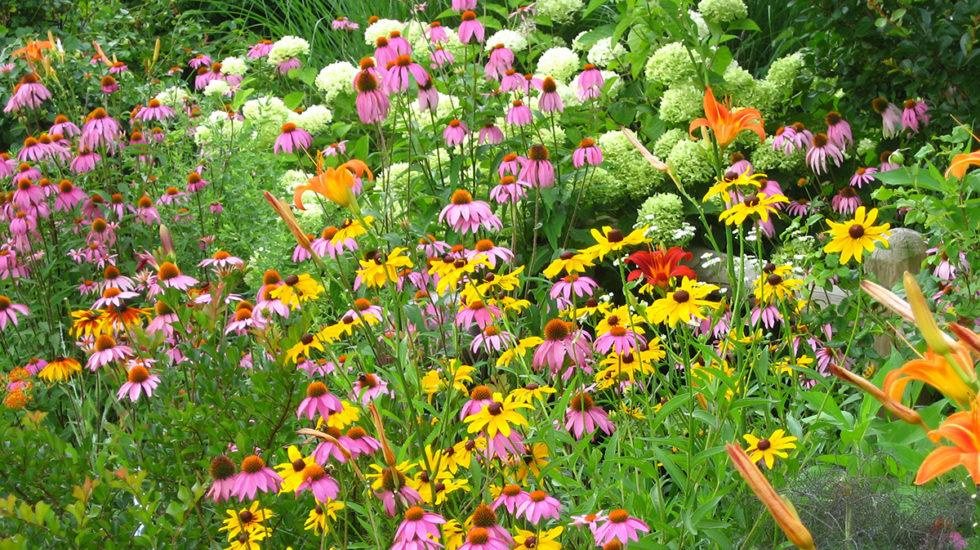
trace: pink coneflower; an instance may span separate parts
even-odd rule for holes
[[[45,199],[44,191],[39,185],[34,185],[32,181],[26,178],[22,178],[17,181],[17,186],[11,197],[12,204],[18,208],[29,212],[34,207],[43,203]]]
[[[206,188],[209,182],[203,178],[198,171],[191,171],[187,177],[187,185],[186,189],[188,193],[196,193]],[[199,166],[198,170],[203,170]]]
[[[102,93],[108,95],[114,93],[119,90],[119,85],[115,78],[109,75],[105,75],[100,80],[100,86]]]
[[[121,128],[119,124],[116,120],[109,116],[105,109],[100,107],[92,111],[88,116],[83,126],[79,144],[80,148],[92,150],[98,149],[101,146],[108,150],[115,150],[118,141],[122,134]]]
[[[430,55],[430,60],[431,58],[433,68],[441,68],[447,65],[451,65],[456,62],[454,55],[448,50],[444,48],[442,44],[436,44],[433,49]]]
[[[117,393],[117,400],[121,400],[128,396],[131,402],[136,402],[141,394],[145,394],[147,398],[151,397],[153,393],[160,381],[159,377],[150,373],[146,367],[140,364],[137,364],[128,369],[127,380],[120,388]]]
[[[210,57],[204,54],[197,54],[187,63],[192,69],[206,68],[212,65],[213,61]],[[271,49],[271,42],[270,47]]]
[[[327,387],[323,382],[317,381],[313,381],[307,386],[306,397],[300,404],[297,410],[297,417],[306,417],[311,420],[318,414],[326,419],[332,414],[339,412],[343,409],[343,405],[337,397],[330,393]],[[312,341],[314,337],[308,334],[303,336],[305,344],[310,344],[305,339]]]
[[[116,241],[115,230],[119,224],[114,222],[110,223],[103,218],[97,217],[90,223],[90,231],[86,238],[86,242],[90,244],[95,243],[100,243],[109,246],[113,245]]]
[[[17,315],[25,316],[29,315],[29,310],[26,305],[13,303],[8,296],[0,294],[0,330],[4,330],[9,322],[14,326],[18,326],[19,320]]]
[[[599,166],[603,161],[603,156],[601,150],[592,138],[585,138],[580,141],[579,146],[573,151],[573,165],[576,169],[581,168],[587,164],[593,166]]]
[[[917,133],[921,126],[927,125],[931,117],[927,114],[928,108],[926,103],[920,100],[914,99],[909,99],[904,102],[904,107],[901,117],[901,122],[903,129],[909,130],[913,133]]]
[[[624,545],[631,540],[639,541],[639,533],[645,533],[650,531],[649,526],[641,520],[635,517],[631,517],[627,511],[623,509],[618,509],[610,511],[606,522],[601,525],[593,532],[596,544],[601,546],[606,544],[615,539]]]
[[[901,165],[893,161],[893,152],[889,150],[884,150],[879,156],[880,164],[877,171],[880,173],[886,172],[900,168]]]
[[[16,166],[18,167],[16,173],[12,175],[11,179],[15,182],[18,182],[24,179],[27,179],[31,181],[36,181],[42,178],[41,172],[35,167],[23,162]]]
[[[511,203],[515,203],[527,197],[527,190],[530,186],[526,183],[518,180],[512,175],[507,175],[500,178],[498,185],[491,189],[489,196],[499,204]]]
[[[168,336],[172,336],[174,331],[172,325],[180,320],[177,315],[164,301],[157,301],[154,306],[154,310],[157,315],[147,324],[146,333],[151,334],[157,332],[162,332]]]
[[[88,148],[83,147],[79,147],[76,155],[70,163],[69,168],[73,173],[78,174],[86,173],[92,171],[101,159],[101,155]]]
[[[86,367],[93,372],[99,368],[114,361],[121,361],[129,358],[133,356],[133,352],[131,348],[125,345],[118,344],[114,338],[108,334],[102,334],[95,339],[93,351],[86,364]]]
[[[481,239],[476,242],[473,249],[466,251],[464,255],[468,261],[479,255],[484,255],[490,263],[491,270],[496,268],[498,261],[509,263],[514,261],[514,254],[510,249],[496,245],[491,239]]]
[[[536,187],[543,188],[547,188],[553,186],[555,182],[555,173],[554,168],[549,159],[550,155],[548,150],[544,145],[536,144],[529,149],[527,158],[523,163],[518,179]]]
[[[346,148],[347,140],[342,140],[342,141],[333,143],[329,145],[323,149],[323,155],[328,156],[337,156],[342,154],[346,154]]]
[[[462,145],[464,139],[469,132],[469,130],[465,124],[457,119],[452,119],[443,132],[443,137],[446,142],[447,146],[451,148],[458,145]]]
[[[225,80],[225,76],[221,71],[221,63],[214,63],[209,69],[206,67],[201,67],[197,69],[197,73],[194,82],[195,90],[204,90],[210,82],[217,80]]]
[[[589,435],[600,429],[607,435],[611,434],[615,428],[604,410],[596,405],[588,393],[582,392],[572,398],[566,411],[565,428],[579,440],[585,435]]]
[[[70,138],[80,134],[81,130],[65,116],[60,114],[55,117],[54,123],[49,129],[48,133],[54,135],[59,134],[67,138]]]
[[[594,346],[597,352],[605,354],[612,350],[621,355],[630,354],[646,344],[645,338],[626,327],[617,324],[610,327],[610,329],[596,338]]]
[[[357,92],[356,105],[359,118],[365,124],[373,124],[383,122],[388,115],[390,104],[387,94],[380,89],[378,79],[370,69],[364,69],[355,76],[354,87]]]
[[[452,0],[451,4],[451,8],[455,11],[475,10],[477,6],[477,0]]]
[[[763,306],[759,305],[755,306],[751,313],[750,320],[752,325],[756,325],[761,318],[764,327],[771,330],[778,322],[782,321],[783,318],[778,308],[772,304]]]
[[[282,75],[286,75],[292,70],[301,68],[302,64],[299,58],[295,57],[288,59],[281,62],[276,65],[276,69],[278,73]]]
[[[518,507],[529,499],[531,496],[518,485],[512,484],[504,486],[501,490],[500,494],[494,501],[491,506],[495,510],[502,506],[511,514],[515,514]]]
[[[502,178],[509,174],[517,177],[521,170],[527,159],[512,152],[504,155],[498,168],[498,175]]]
[[[494,145],[502,143],[504,139],[504,135],[502,130],[495,126],[493,122],[488,121],[484,126],[480,128],[478,138],[478,144],[482,145],[485,144],[489,144]]]
[[[530,94],[532,89],[542,90],[543,86],[543,80],[536,77],[531,73],[525,73],[522,77],[519,89],[525,94]]]
[[[573,273],[564,277],[553,284],[549,294],[552,299],[558,300],[563,304],[567,305],[572,303],[572,294],[579,298],[588,296],[591,297],[598,285],[594,280],[589,277]]]
[[[445,27],[443,27],[440,21],[432,21],[426,30],[426,33],[430,41],[435,44],[443,43],[449,40]]]
[[[283,479],[272,469],[266,466],[265,461],[260,457],[254,454],[246,457],[242,462],[240,472],[235,476],[231,496],[237,497],[240,501],[253,500],[258,492],[277,492],[280,488]]]
[[[813,140],[813,135],[801,122],[796,122],[791,125],[782,127],[776,130],[772,145],[775,150],[781,150],[785,155],[789,155],[798,150],[803,150],[810,146]]]
[[[177,113],[170,107],[161,103],[158,99],[154,98],[149,100],[147,106],[141,107],[139,111],[134,118],[138,120],[147,121],[154,121],[152,120],[162,121],[171,118]]]
[[[499,352],[509,348],[513,345],[515,341],[514,337],[509,332],[503,331],[497,326],[489,325],[476,335],[471,345],[471,350],[475,353],[482,347],[487,354],[492,351]]]
[[[354,426],[347,431],[347,433],[337,438],[339,443],[350,452],[353,457],[364,456],[369,456],[381,450],[382,446],[378,440],[368,435],[364,429],[358,426]]]
[[[157,279],[159,284],[164,287],[185,291],[199,282],[192,277],[182,274],[179,268],[173,263],[168,261],[160,264],[157,274]]]
[[[529,493],[528,498],[517,507],[515,516],[522,516],[529,522],[536,525],[546,518],[559,519],[561,505],[558,500],[541,490],[537,490]]]
[[[439,103],[439,94],[434,85],[433,81],[431,79],[426,82],[418,86],[417,99],[419,112],[424,112],[428,111],[435,113]]]
[[[339,16],[332,21],[331,26],[333,30],[339,30],[352,31],[356,30],[360,28],[359,24],[351,21],[345,16]]]
[[[39,76],[35,73],[28,73],[23,76],[13,90],[11,97],[6,104],[4,109],[4,113],[15,112],[25,108],[32,109],[38,109],[44,102],[52,97],[50,92],[40,81]]]
[[[847,186],[840,189],[834,196],[831,201],[833,210],[840,214],[848,215],[853,214],[858,207],[862,205],[862,202],[856,191],[851,186]]]
[[[159,204],[170,205],[174,205],[182,203],[188,199],[186,193],[173,186],[170,186],[165,189],[163,194],[157,202]]]
[[[482,330],[493,323],[495,319],[499,319],[502,316],[500,310],[494,305],[485,303],[480,300],[473,300],[459,309],[455,319],[455,324],[460,327],[467,328],[475,324]]]
[[[339,493],[339,484],[330,476],[327,473],[322,466],[314,462],[306,465],[303,471],[303,482],[297,487],[296,492],[301,493],[308,490],[312,493],[316,501],[321,503],[325,503],[336,498]]]
[[[546,114],[558,112],[559,113],[563,112],[564,106],[561,98],[557,91],[557,85],[554,79],[550,76],[543,79],[541,87],[542,93],[538,101],[538,108],[541,112]]]
[[[388,37],[389,45],[396,57],[403,55],[412,55],[412,45],[402,36],[400,31],[394,30],[390,32]]]
[[[602,74],[594,64],[585,64],[582,71],[576,78],[577,88],[577,94],[580,100],[585,101],[589,99],[595,99],[600,97],[602,89],[605,83]]]
[[[200,267],[212,267],[219,271],[223,271],[237,269],[244,266],[244,261],[223,250],[217,250],[212,257],[203,260],[197,265]]]
[[[831,111],[825,116],[825,121],[827,125],[827,133],[829,140],[843,150],[848,146],[854,144],[851,128],[848,122],[836,111]]]
[[[462,44],[468,44],[474,41],[482,44],[484,40],[485,30],[483,26],[479,21],[475,12],[468,10],[462,13],[461,18],[461,23],[458,30],[458,38]]]
[[[112,287],[104,289],[100,298],[96,300],[91,309],[98,309],[105,308],[109,306],[120,307],[124,305],[125,301],[140,296],[136,292],[125,291]]]
[[[129,71],[128,66],[124,62],[120,61],[113,61],[109,68],[109,74],[120,74]]]
[[[380,491],[375,491],[375,496],[381,500],[386,513],[390,517],[394,517],[398,505],[409,507],[418,504],[422,501],[421,495],[414,489],[406,485],[406,479],[404,474],[399,471],[394,467],[384,467],[381,472],[382,487]]]
[[[313,453],[314,460],[321,464],[326,464],[331,458],[340,463],[346,463],[347,457],[338,445],[331,441],[324,440],[319,443]],[[338,428],[328,426],[323,430],[337,441],[343,435]]]
[[[7,178],[13,176],[17,171],[18,163],[6,152],[0,152],[0,178]]]
[[[805,216],[809,214],[811,207],[809,200],[805,198],[801,198],[790,202],[786,207],[788,213],[794,216]]]
[[[366,406],[372,401],[383,395],[389,394],[387,382],[376,375],[371,373],[363,373],[358,378],[354,384],[352,392],[353,397],[361,402],[362,405]]]
[[[235,484],[236,470],[235,464],[226,456],[220,455],[212,460],[209,468],[212,479],[212,484],[207,493],[206,496],[216,502],[220,502],[229,499]]]
[[[882,132],[884,137],[888,138],[896,136],[899,132],[902,126],[902,111],[894,104],[881,97],[876,97],[872,102],[872,108],[882,116]]]
[[[832,160],[835,166],[839,167],[844,162],[843,153],[837,145],[831,142],[826,134],[822,133],[818,133],[813,136],[812,144],[806,155],[805,159],[807,163],[816,174],[820,174],[828,171],[828,159]]]
[[[518,91],[527,85],[523,75],[512,69],[506,69],[500,81],[500,91],[504,92]]]
[[[152,199],[148,195],[143,195],[137,202],[134,212],[139,221],[147,225],[159,224],[161,220],[159,213],[153,205]]]
[[[258,59],[267,56],[273,47],[273,41],[266,39],[264,39],[251,46],[246,55],[249,59]],[[207,62],[208,66],[211,63],[210,58]]]
[[[374,59],[380,67],[388,67],[399,56],[390,45],[387,37],[382,36],[377,38],[375,45]]]
[[[418,506],[412,506],[405,511],[403,520],[396,531],[392,550],[433,550],[442,546],[438,542],[441,538],[438,526],[447,522],[442,516],[425,510]]]
[[[288,122],[281,127],[281,133],[276,139],[274,145],[274,153],[279,154],[291,154],[295,151],[304,150],[308,149],[312,144],[313,138],[310,133],[291,122]]]
[[[389,94],[403,93],[408,89],[410,82],[410,77],[415,79],[416,83],[425,83],[429,81],[429,76],[423,67],[413,61],[410,55],[399,55],[395,60],[389,63],[383,77],[382,84],[383,89]]]
[[[512,69],[515,57],[513,52],[502,44],[495,44],[491,50],[488,61],[485,67],[484,72],[486,78],[500,80],[508,69]]]
[[[475,233],[481,228],[488,231],[496,231],[502,229],[502,223],[493,213],[489,205],[483,201],[475,201],[470,193],[463,189],[458,189],[452,193],[450,203],[443,208],[438,217],[439,222],[445,222],[456,231],[462,234],[470,232]]]
[[[573,520],[570,525],[577,526],[587,526],[593,534],[593,536],[600,523],[606,521],[607,517],[601,510],[600,512],[580,515],[576,516],[571,516]]]
[[[532,363],[532,367],[539,370],[546,366],[556,375],[563,371],[567,359],[572,363],[562,376],[565,380],[570,377],[575,365],[586,369],[592,358],[591,339],[585,331],[575,328],[573,324],[557,319],[551,319],[544,327],[544,342],[539,345],[535,351]]]
[[[864,185],[874,181],[874,176],[877,172],[876,167],[859,167],[851,178],[849,184],[853,187],[861,188]]]
[[[24,139],[23,146],[17,155],[17,159],[23,162],[29,161],[38,162],[47,156],[48,150],[35,138],[30,136]]]

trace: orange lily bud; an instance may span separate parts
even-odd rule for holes
[[[912,323],[916,322],[912,307],[908,302],[889,290],[871,281],[863,280],[860,284],[861,288],[877,302],[908,321]],[[944,333],[940,332],[941,336],[948,345],[954,345],[956,341]]]
[[[919,425],[928,431],[928,427],[917,412],[899,402],[892,399],[882,390],[866,379],[857,374],[831,363],[827,368],[834,376],[854,385],[869,394],[878,401],[890,412],[907,423]]]
[[[363,481],[367,480],[357,465],[355,460],[352,460],[352,455],[337,439],[324,432],[318,430],[307,428],[302,428],[296,432],[301,435],[311,436],[332,443],[344,456],[347,460],[347,463],[352,466],[356,475]]]
[[[161,224],[159,228],[160,239],[161,241],[161,246],[165,254],[173,256],[175,253],[175,249],[171,233],[166,225]]]
[[[949,352],[949,346],[943,336],[929,308],[925,298],[916,280],[908,271],[903,274],[903,282],[911,309],[915,318],[915,322],[929,347],[936,353],[943,355]]]
[[[626,138],[656,170],[663,172],[668,171],[668,166],[645,147],[631,130],[625,127],[621,126],[621,131]]]
[[[811,535],[800,519],[793,506],[785,499],[778,494],[756,465],[739,445],[726,444],[726,450],[739,473],[755,494],[758,499],[764,504],[777,524],[791,542],[799,548],[807,550],[815,550],[816,546]]]
[[[373,402],[369,404],[369,410],[378,435],[378,439],[382,446],[383,455],[388,466],[392,468],[396,468],[397,464],[395,456],[387,439],[381,417],[374,403]]]
[[[948,326],[953,333],[967,346],[977,352],[980,352],[980,336],[971,330],[956,323],[950,323]]]

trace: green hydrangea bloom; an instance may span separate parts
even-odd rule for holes
[[[683,129],[677,128],[672,128],[663,133],[655,142],[652,149],[653,154],[662,160],[666,159],[676,143],[687,138],[687,134]]]
[[[782,89],[787,93],[792,90],[794,82],[801,72],[804,66],[804,58],[801,52],[796,52],[773,61],[770,66],[765,80],[769,82],[776,87]]]
[[[620,182],[618,178],[602,167],[590,168],[587,177],[580,184],[581,200],[579,208],[579,212],[611,212],[619,209],[627,198],[626,188]]]
[[[647,79],[669,87],[676,84],[689,82],[695,75],[695,68],[687,51],[681,42],[672,42],[662,46],[655,51],[648,60],[645,66],[645,75]],[[701,56],[694,51],[694,56],[697,63],[702,61]]]
[[[698,10],[707,21],[722,25],[745,18],[748,14],[748,8],[742,0],[701,0],[698,4]]]
[[[764,143],[758,143],[750,155],[750,161],[756,171],[767,173],[774,172],[787,172],[791,173],[803,169],[804,165],[805,155],[802,151],[796,151],[792,154],[788,156],[781,151],[775,150],[772,145],[774,137],[769,135]]]
[[[703,92],[692,85],[681,85],[669,89],[662,95],[660,106],[660,117],[666,122],[674,124],[688,123],[702,115],[703,105]]]
[[[645,225],[649,227],[647,234],[655,244],[666,247],[686,244],[690,239],[683,211],[683,203],[681,197],[672,193],[658,193],[647,198],[638,209],[636,224],[640,226]]]
[[[715,173],[705,148],[698,142],[687,140],[681,140],[675,144],[667,157],[667,164],[673,168],[674,172],[681,184],[688,188],[696,185],[708,183],[713,179]]]
[[[648,196],[656,187],[664,182],[665,178],[664,174],[654,168],[627,139],[621,131],[611,131],[600,136],[598,142],[604,156],[604,166],[609,173],[619,181],[619,185],[624,189],[627,196],[635,200]]]
[[[581,10],[584,4],[584,0],[538,0],[534,5],[536,15],[546,17],[556,22],[565,22],[571,20],[579,10]]]

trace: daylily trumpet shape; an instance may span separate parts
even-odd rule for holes
[[[949,354],[958,365],[959,371],[950,364],[944,356],[927,351],[924,358],[910,361],[901,367],[891,371],[886,376],[883,384],[885,392],[893,399],[900,402],[905,387],[911,380],[918,380],[926,383],[934,387],[944,395],[962,406],[968,405],[975,397],[975,391],[963,380],[958,372],[971,373],[975,374],[968,352],[963,348],[957,347],[956,351]]]
[[[959,179],[964,177],[970,166],[980,166],[980,150],[969,153],[961,153],[954,156],[949,167],[945,173],[945,177],[953,176]]]
[[[356,209],[356,203],[353,188],[355,184],[355,177],[361,177],[366,173],[369,180],[373,180],[373,174],[364,162],[353,158],[336,168],[328,167],[324,170],[322,153],[318,153],[317,160],[317,174],[308,180],[307,184],[297,186],[294,191],[294,205],[301,210],[305,210],[302,200],[303,193],[310,191],[320,194],[342,207]]]
[[[953,446],[941,446],[931,452],[920,465],[915,481],[915,485],[921,485],[946,472],[961,465],[966,468],[975,484],[980,484],[980,410],[976,401],[970,410],[958,412],[950,416],[935,430],[928,432],[932,440],[947,439]]]
[[[908,423],[918,425],[927,430],[929,429],[919,414],[914,410],[904,405],[900,402],[892,398],[870,381],[853,372],[832,363],[827,367],[831,374],[856,386],[870,395],[879,402],[890,412],[900,419]]]
[[[739,473],[758,498],[766,507],[776,523],[792,543],[799,548],[808,550],[816,548],[812,536],[803,524],[791,503],[778,494],[756,465],[739,445],[732,444],[726,444],[726,450]]]
[[[751,131],[757,134],[761,141],[765,142],[764,122],[760,111],[753,108],[743,108],[734,113],[730,109],[730,105],[719,103],[716,99],[710,86],[705,89],[704,104],[705,117],[696,119],[690,123],[689,132],[693,138],[695,129],[706,127],[712,131],[719,148],[724,149],[728,144],[732,143],[742,131]]]

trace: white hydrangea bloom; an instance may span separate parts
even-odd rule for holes
[[[580,31],[572,41],[571,46],[573,50],[578,51],[584,52],[589,49],[588,45],[583,43],[582,40],[583,36],[589,32],[588,30]]]
[[[221,61],[221,73],[227,75],[244,75],[247,71],[248,67],[245,60],[240,57],[227,57]]]
[[[565,22],[570,21],[577,12],[582,9],[585,0],[539,0],[534,3],[534,10],[537,15],[546,17],[556,22]]]
[[[375,46],[376,42],[379,37],[388,37],[392,31],[404,32],[405,28],[405,23],[397,20],[389,19],[380,19],[365,29],[364,35],[365,43],[370,46]]]
[[[747,7],[742,0],[701,0],[698,4],[698,10],[703,16],[708,21],[720,24],[730,23],[737,20],[744,19],[748,13]]]
[[[202,93],[206,96],[210,97],[221,96],[230,92],[230,86],[227,81],[220,79],[216,79],[209,82],[204,89]]]
[[[323,105],[312,105],[297,116],[296,121],[297,125],[313,134],[323,131],[333,119],[332,111]]]
[[[695,23],[698,33],[698,38],[702,40],[710,34],[710,30],[703,16],[698,11],[690,10],[689,15],[690,19]]]
[[[286,107],[284,103],[280,98],[272,96],[266,96],[255,99],[246,101],[242,107],[242,112],[245,118],[259,124],[264,124],[268,123],[277,125],[281,125],[288,120],[292,111]]]
[[[182,87],[178,86],[171,86],[158,93],[155,98],[163,104],[172,107],[177,107],[182,106],[185,100],[191,96],[188,91]]]
[[[614,60],[625,55],[626,51],[624,47],[618,43],[613,44],[611,36],[598,40],[589,50],[587,56],[589,63],[593,64],[600,68],[605,68]]]
[[[682,42],[672,42],[662,46],[655,51],[648,60],[645,66],[645,75],[647,79],[668,86],[687,81],[694,77],[695,71],[690,55]],[[700,61],[699,55],[694,51],[695,61]]]
[[[276,65],[291,58],[304,56],[309,53],[310,46],[308,41],[299,37],[288,35],[278,40],[273,44],[268,56],[268,60],[269,64]]]
[[[315,80],[315,86],[324,93],[325,99],[328,103],[340,94],[346,91],[351,91],[352,82],[358,71],[357,67],[346,61],[337,61],[326,66],[319,72]]]
[[[549,49],[542,54],[538,60],[537,69],[537,73],[542,75],[551,76],[557,80],[566,81],[580,68],[580,61],[577,54],[572,50],[566,47],[555,47]]]
[[[503,45],[507,48],[515,52],[521,51],[527,48],[528,42],[525,36],[518,32],[507,29],[503,29],[496,32],[487,38],[485,42],[485,47],[486,51],[490,51],[499,44]]]

